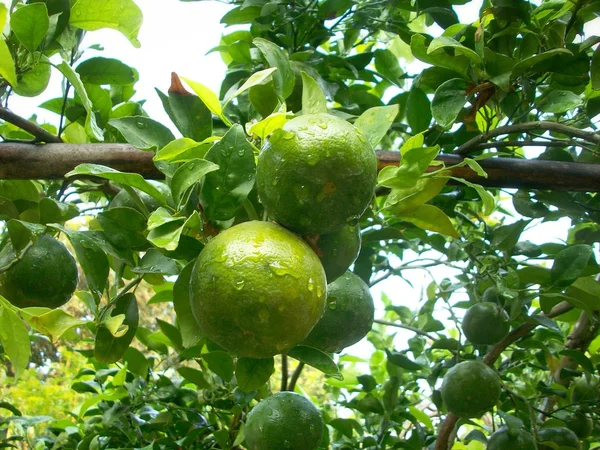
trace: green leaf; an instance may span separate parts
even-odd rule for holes
[[[407,146],[408,142],[401,148],[402,156],[399,168],[388,166],[381,170],[378,176],[378,184],[393,189],[402,189],[414,187],[418,180],[424,173],[432,162],[437,156],[440,150],[440,146],[430,147]],[[423,139],[415,140],[411,139],[415,145]]]
[[[104,0],[100,2],[96,0],[77,0],[71,9],[69,21],[71,25],[89,31],[93,31],[105,28],[114,29],[122,33],[131,43],[135,48],[140,47],[140,43],[137,39],[138,33],[143,21],[143,17],[141,9],[135,4],[133,0]]]
[[[209,383],[206,380],[202,371],[189,367],[178,367],[177,371],[184,379],[192,383],[201,389],[210,389],[211,387]]]
[[[190,188],[198,183],[204,178],[206,174],[219,170],[219,166],[209,161],[201,159],[194,159],[180,166],[176,171],[171,180],[171,187],[173,199],[177,205],[181,205],[185,203],[185,195],[189,190]]]
[[[208,173],[205,178],[200,200],[210,221],[224,221],[235,217],[241,206],[254,186],[256,166],[252,145],[247,141],[243,129],[240,124],[234,124],[221,140],[210,149],[205,159],[219,165],[219,170]]]
[[[598,46],[594,52],[592,57],[591,66],[591,82],[593,90],[600,90],[600,46]]]
[[[398,214],[409,212],[415,210],[435,197],[444,187],[450,178],[442,176],[435,176],[437,177],[420,178],[414,187],[401,189],[394,189],[387,197],[383,208],[393,213]]]
[[[262,8],[259,6],[251,6],[245,7],[237,7],[232,9],[224,15],[221,19],[221,23],[228,26],[249,23],[261,15]]]
[[[190,138],[199,141],[210,138],[212,134],[212,113],[199,97],[188,92],[184,89],[178,77],[173,80],[167,96],[157,89],[156,89],[165,110],[174,124],[184,137]],[[174,73],[172,76],[177,77]]]
[[[146,218],[138,211],[128,207],[116,207],[105,210],[97,215],[97,221],[105,232],[107,238],[111,243],[120,248],[138,248],[147,245],[146,239],[143,233],[146,229]]]
[[[156,319],[160,329],[168,338],[172,344],[174,349],[179,352],[183,350],[183,346],[182,337],[180,332],[177,327],[171,324],[160,319]]]
[[[168,161],[173,163],[185,161],[193,159],[203,158],[213,144],[221,139],[220,135],[219,136],[210,137],[201,142],[197,142],[188,138],[182,138],[174,140],[158,151],[153,159],[156,161]],[[191,155],[190,159],[185,155]]]
[[[426,53],[430,54],[440,49],[450,48],[454,49],[456,55],[462,55],[466,57],[474,64],[481,64],[483,60],[480,55],[473,50],[463,45],[454,39],[447,36],[441,36],[434,39],[430,44]]]
[[[220,377],[226,382],[230,382],[234,373],[234,363],[232,357],[228,353],[221,351],[213,351],[202,355],[202,358],[206,363],[209,369]]]
[[[248,129],[248,133],[254,136],[258,136],[261,140],[265,140],[264,139],[275,131],[282,128],[287,121],[288,121],[290,117],[290,113],[275,113],[270,115],[261,121],[254,124]]]
[[[374,51],[375,63],[375,67],[378,73],[382,75],[391,82],[397,85],[401,85],[403,81],[402,77],[404,73],[399,64],[398,59],[390,49],[378,49]]]
[[[25,248],[30,242],[35,240],[46,231],[46,227],[36,224],[15,219],[8,221],[6,225],[14,250],[18,253],[25,249]]]
[[[0,196],[0,220],[6,220],[15,219],[19,217],[19,212],[15,205],[9,200]]]
[[[226,124],[230,124],[224,117],[222,112],[222,108],[218,96],[214,92],[207,87],[200,83],[189,79],[184,77],[181,77],[192,89],[209,109],[211,111],[223,120]]]
[[[386,354],[389,362],[392,364],[407,370],[410,371],[414,371],[421,370],[423,367],[419,364],[413,361],[404,354],[390,351],[386,348]]]
[[[95,57],[86,60],[79,64],[75,70],[79,75],[82,82],[86,84],[105,85],[126,85],[134,83],[136,79],[133,69],[119,60],[111,58]]]
[[[566,248],[558,253],[555,258],[551,271],[551,279],[554,284],[560,286],[567,286],[573,283],[578,278],[583,275],[584,270],[593,255],[593,249],[590,245],[578,244]]]
[[[107,282],[109,271],[109,264],[107,256],[103,250],[92,237],[85,232],[80,232],[58,225],[50,225],[66,234],[74,248],[76,256],[85,276],[90,291],[98,303],[102,295]]]
[[[411,38],[411,51],[414,57],[428,64],[452,70],[456,72],[466,79],[469,68],[469,59],[463,56],[452,56],[444,52],[444,50],[440,49],[433,54],[429,54],[426,45],[427,38],[421,34],[414,34]]]
[[[463,161],[466,165],[474,171],[478,176],[486,178],[489,176],[487,174],[476,160],[469,158],[465,158]]]
[[[541,98],[537,103],[538,109],[544,112],[559,114],[570,111],[583,104],[581,97],[570,91],[564,90],[553,90]]]
[[[494,196],[491,194],[484,188],[481,185],[469,182],[461,178],[455,177],[450,177],[476,190],[482,201],[482,211],[484,215],[490,215],[496,208],[496,202]]]
[[[466,93],[467,85],[466,81],[462,79],[456,78],[447,81],[440,85],[436,91],[431,104],[431,111],[434,119],[442,128],[450,128],[458,116],[467,101],[467,97]]]
[[[28,366],[31,353],[29,334],[23,322],[16,313],[11,310],[0,305],[0,342],[4,348],[4,352],[11,362],[14,368],[15,379],[19,378]]]
[[[0,30],[4,30],[8,16],[8,9],[6,5],[2,3],[0,3]]]
[[[578,300],[586,305],[589,310],[594,311],[600,310],[600,282],[596,281],[595,277],[590,276],[588,277],[582,277],[577,279],[574,283],[570,285],[567,291],[567,295]]]
[[[406,117],[409,125],[413,133],[419,133],[426,130],[429,126],[432,118],[431,105],[429,99],[423,90],[413,85],[408,95],[406,107]]]
[[[254,86],[258,85],[262,83],[278,69],[276,68],[269,68],[255,73],[251,75],[245,83],[240,87],[229,97],[228,97],[224,103],[224,107],[236,97],[247,90]]]
[[[525,220],[520,220],[512,224],[501,226],[493,230],[491,243],[493,247],[506,252],[512,252],[519,239],[521,234],[530,222]]]
[[[449,218],[442,210],[432,205],[425,204],[408,214],[402,214],[398,215],[399,218],[412,223],[420,228],[427,230],[441,233],[455,238],[459,238],[459,235]]]
[[[134,173],[129,173],[121,172],[106,166],[95,164],[80,164],[73,170],[65,175],[65,177],[71,177],[81,175],[89,175],[109,180],[123,185],[132,187],[146,193],[156,199],[160,201],[162,205],[167,205],[167,200],[164,194],[153,185],[144,179],[140,174]]]
[[[168,275],[175,275],[179,273],[179,269],[175,260],[166,256],[157,250],[155,249],[150,249],[143,256],[138,266],[131,269],[135,273],[146,274],[150,273]]]
[[[273,81],[278,95],[285,100],[293,91],[295,83],[295,72],[293,71],[288,58],[278,45],[276,45],[265,39],[257,38],[253,40],[253,44],[260,50],[270,67],[277,68],[277,71],[273,75]]]
[[[298,360],[317,369],[325,374],[333,377],[339,379],[343,378],[337,365],[329,355],[318,349],[307,346],[299,345],[288,352],[288,356]]]
[[[373,148],[381,141],[388,131],[395,119],[399,111],[399,105],[390,105],[392,106],[374,107],[367,110],[358,118],[354,124],[361,131]]]
[[[12,14],[10,20],[10,24],[11,28],[19,40],[28,51],[33,52],[37,49],[44,39],[48,31],[50,23],[46,4],[42,3],[33,3],[21,7],[15,10]]]
[[[64,75],[71,84],[80,98],[83,106],[86,112],[85,128],[87,135],[99,141],[103,141],[103,133],[101,129],[97,124],[92,104],[85,88],[78,74],[71,68],[67,62],[63,61],[55,67]]]
[[[578,363],[585,371],[591,373],[595,373],[595,368],[593,362],[582,352],[574,350],[568,349],[564,349],[560,354],[567,357],[572,359]]]
[[[203,335],[195,318],[191,308],[190,299],[189,288],[194,262],[191,262],[182,270],[178,277],[173,289],[173,303],[181,333],[183,346],[188,348],[195,344]]]
[[[1,76],[8,81],[10,85],[14,87],[17,86],[17,79],[14,62],[11,54],[4,40],[0,39],[0,76]]]
[[[539,68],[542,63],[549,61],[553,58],[563,56],[572,56],[572,52],[566,49],[562,48],[556,48],[540,54],[535,55],[525,58],[521,60],[513,67],[512,74],[513,77],[516,77],[528,71],[534,71]]]
[[[176,138],[169,129],[164,125],[147,117],[139,116],[132,116],[109,120],[109,124],[117,129],[122,134],[129,144],[141,150],[146,150],[161,149]]]
[[[301,74],[303,86],[302,93],[302,114],[311,114],[326,113],[328,110],[325,95],[316,80],[306,73],[302,70]]]
[[[78,208],[72,204],[59,202],[48,197],[41,199],[38,205],[40,216],[40,224],[57,223],[63,223],[66,221],[76,217],[80,215]]]
[[[112,316],[125,315],[123,323],[128,327],[126,333],[119,337],[115,337],[107,327],[105,322],[99,325],[96,335],[95,340],[94,356],[96,360],[106,363],[114,363],[121,359],[129,347],[136,333],[139,322],[139,316],[137,300],[133,293],[127,293],[117,300],[111,314]]]
[[[125,318],[125,314],[118,314],[118,315],[110,317],[104,320],[103,324],[113,337],[121,337],[127,332],[128,328],[127,326],[123,324]]]
[[[26,308],[22,310],[23,317],[29,325],[41,333],[50,337],[52,341],[56,341],[74,327],[80,327],[88,322],[72,316],[60,308],[54,310],[47,308]]]
[[[260,388],[268,381],[275,370],[273,358],[260,359],[256,359],[241,357],[237,361],[235,373],[239,389],[245,392],[249,392]]]

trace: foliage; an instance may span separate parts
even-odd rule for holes
[[[462,24],[454,8],[466,1],[236,0],[221,22],[237,30],[224,35],[213,51],[220,53],[228,68],[219,93],[175,74],[166,93],[156,90],[173,126],[154,121],[134,95],[138,73],[126,62],[103,56],[89,58],[80,45],[84,34],[102,28],[116,29],[135,46],[143,16],[133,0],[88,1],[14,0],[9,7],[0,6],[0,92],[2,141],[69,143],[127,143],[153,154],[155,166],[166,178],[161,188],[138,175],[95,164],[82,164],[67,174],[65,180],[0,180],[0,247],[11,245],[19,254],[45,233],[58,237],[69,245],[83,275],[74,301],[81,313],[67,309],[17,308],[0,297],[0,358],[9,373],[27,384],[31,338],[39,334],[75,347],[90,363],[73,377],[71,389],[86,398],[67,416],[51,421],[33,410],[22,416],[17,398],[0,402],[0,446],[19,445],[37,449],[181,448],[196,449],[243,447],[246,413],[277,388],[274,361],[234,357],[201,335],[189,304],[189,282],[194,260],[211,237],[239,222],[267,218],[255,188],[256,157],[265,140],[296,114],[328,112],[354,123],[371,145],[400,153],[401,163],[379,168],[377,195],[359,221],[363,245],[352,270],[372,287],[391,277],[406,278],[407,271],[422,270],[431,277],[418,304],[403,304],[382,294],[383,312],[367,338],[374,349],[369,356],[331,355],[302,345],[289,352],[296,371],[288,378],[288,357],[278,358],[281,387],[307,392],[297,380],[305,363],[326,374],[322,394],[314,398],[326,423],[323,449],[446,448],[458,419],[444,407],[439,389],[445,373],[462,360],[482,359],[499,373],[503,388],[493,416],[460,421],[455,448],[479,448],[500,424],[517,433],[524,427],[537,437],[539,428],[563,426],[564,411],[600,416],[595,402],[573,396],[572,380],[580,377],[598,385],[600,289],[597,260],[600,237],[599,195],[587,192],[511,191],[488,190],[461,177],[466,169],[485,177],[478,159],[535,158],[527,147],[542,149],[537,159],[581,163],[599,162],[595,118],[600,112],[600,38],[582,33],[598,11],[596,1],[484,1],[477,23]],[[495,347],[473,346],[459,332],[464,311],[481,300],[490,287],[509,316],[513,331]],[[7,113],[6,105],[45,93],[52,73],[63,76],[63,96],[44,101],[39,107],[56,114],[56,124],[37,123],[34,111],[26,126]],[[521,238],[526,229],[565,218],[572,223],[566,241],[535,244]],[[177,317],[149,315],[146,303],[173,307]],[[450,168],[435,158],[453,152],[468,157]],[[109,205],[119,190],[127,192],[135,207]],[[149,300],[139,292],[142,281],[154,287]],[[14,256],[0,260],[0,273],[14,265]],[[587,449],[599,439],[600,430],[583,439]],[[33,434],[25,429],[44,421],[45,431]],[[409,340],[393,331],[397,328],[412,333]]]

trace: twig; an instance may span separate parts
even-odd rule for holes
[[[282,371],[281,378],[281,391],[285,391],[287,390],[288,378],[288,361],[287,354],[283,353],[281,356],[281,373]]]
[[[532,140],[528,141],[511,140],[509,141],[502,141],[486,142],[478,144],[472,147],[474,149],[484,149],[500,147],[529,147],[533,146],[546,147],[557,147],[580,146],[581,144],[576,141],[551,141],[553,142],[536,141]]]
[[[494,345],[483,358],[483,362],[491,367],[501,355],[504,350],[512,344],[525,336],[531,331],[538,326],[537,322],[529,321],[514,329],[504,340],[499,343]],[[435,446],[435,450],[448,450],[452,444],[450,438],[459,419],[456,415],[449,413],[443,423],[437,438]],[[541,314],[548,318],[553,318],[563,314],[574,308],[566,302],[562,302],[557,305],[547,314]]]
[[[596,144],[600,143],[600,134],[582,130],[566,125],[560,123],[545,121],[536,121],[499,127],[486,133],[483,133],[471,139],[460,146],[453,151],[454,154],[463,155],[467,155],[472,151],[474,147],[497,136],[514,133],[524,133],[530,131],[539,129],[549,131],[555,131],[570,136],[579,138]]]
[[[305,365],[303,362],[300,362],[296,368],[290,379],[287,389],[289,391],[294,391],[295,387],[300,376]]]
[[[20,128],[34,136],[37,142],[59,143],[63,142],[61,138],[54,135],[33,122],[23,118],[17,115],[6,108],[0,106],[0,118]]]
[[[380,324],[399,328],[414,332],[416,334],[426,337],[432,341],[436,341],[437,339],[436,337],[424,331],[409,325],[398,323],[386,321],[385,320],[375,319],[374,322]]]

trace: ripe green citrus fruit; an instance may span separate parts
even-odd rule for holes
[[[498,304],[489,302],[482,302],[474,305],[469,308],[465,314],[462,323],[462,331],[470,342],[477,345],[491,345],[499,342],[506,337],[510,328],[509,317],[505,310]]]
[[[573,431],[565,427],[550,427],[539,430],[539,439],[541,443],[546,442],[553,442],[558,448],[567,447],[579,450],[581,447],[578,437]],[[537,450],[554,450],[554,447],[543,445],[539,445]]]
[[[536,450],[535,441],[532,434],[522,429],[515,431],[510,430],[506,427],[503,427],[491,435],[487,445],[486,450]]]
[[[251,410],[247,418],[245,430],[246,443],[248,450],[314,450],[318,448],[321,441],[323,429],[323,421],[319,411],[307,398],[292,392],[280,392],[263,400]]]
[[[572,403],[583,403],[588,404],[596,402],[600,398],[599,392],[600,386],[597,378],[595,377],[588,381],[587,377],[581,377],[573,383],[572,392]]]
[[[207,244],[199,255],[192,274],[190,290],[192,310],[202,330],[207,337],[223,348],[239,356],[265,358],[290,350],[306,337],[323,314],[326,300],[326,279],[321,263],[313,250],[300,237],[273,223],[253,221],[237,225],[221,233]]]
[[[498,402],[501,391],[500,379],[496,372],[481,361],[469,360],[457,364],[446,373],[441,388],[441,393],[443,401],[449,411],[462,418],[470,418],[479,417],[489,410]]]
[[[578,410],[572,414],[564,419],[565,422],[568,428],[574,432],[580,439],[584,439],[592,434],[593,428],[593,421],[589,414],[586,414],[584,411]]]
[[[63,305],[70,299],[78,284],[78,269],[74,258],[62,243],[48,235],[41,235],[25,253],[20,260],[7,271],[0,274],[0,294],[18,308],[37,307],[57,308]]]
[[[368,287],[362,279],[349,271],[327,286],[327,306],[323,316],[302,344],[314,347],[327,352],[339,352],[361,340],[371,329],[374,318],[374,306],[372,297]]]
[[[258,158],[257,169],[257,187],[260,199],[270,216],[283,226],[299,233],[322,234],[335,231],[362,215],[373,196],[377,175],[377,158],[374,150],[359,130],[348,122],[328,114],[301,115],[286,123],[282,129],[276,131],[265,144]]]
[[[339,230],[331,233],[320,235],[316,243],[316,248],[324,268],[326,274],[328,285],[344,274],[355,261],[360,251],[361,246],[360,227],[348,225]]]
[[[108,208],[123,207],[128,207],[140,211],[140,207],[126,190],[122,189],[111,201]],[[146,193],[134,188],[134,189],[149,212],[157,210],[161,205],[160,201]],[[170,190],[165,184],[154,180],[148,180],[151,184],[168,198],[170,195]]]

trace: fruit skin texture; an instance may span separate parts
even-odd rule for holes
[[[550,427],[539,430],[539,438],[540,442],[552,442],[559,447],[570,447],[576,449],[580,449],[581,447],[578,437],[574,432],[564,427]],[[552,447],[544,445],[539,445],[537,450],[554,450]]]
[[[320,235],[316,243],[316,248],[320,254],[320,258],[326,274],[328,284],[333,282],[345,273],[348,269],[355,261],[360,251],[361,246],[360,227],[347,225],[339,230],[331,233]]]
[[[260,199],[270,216],[283,226],[299,233],[322,234],[338,230],[351,221],[362,215],[373,197],[377,174],[377,158],[374,150],[357,128],[345,121],[328,114],[301,115],[287,122],[281,130],[277,130],[266,143],[258,157],[257,168],[257,187]]]
[[[446,373],[441,388],[441,393],[443,401],[449,411],[462,418],[472,418],[479,417],[492,408],[498,401],[501,391],[500,379],[495,371],[480,361],[468,360],[457,364]]]
[[[350,272],[346,272],[343,276],[327,286],[327,306],[323,316],[302,344],[314,347],[326,352],[340,352],[345,348],[361,340],[371,329],[374,318],[374,307],[373,300],[368,287],[361,278]]]
[[[193,269],[190,288],[190,296],[192,309],[201,329],[209,339],[235,355],[256,358],[265,358],[290,350],[307,336],[324,312],[326,297],[326,284],[324,270],[314,251],[298,236],[273,223],[253,221],[237,225],[221,233],[210,241],[201,252]]]
[[[321,441],[323,429],[323,421],[319,411],[307,398],[292,392],[280,392],[263,400],[251,410],[247,418],[245,430],[246,443],[248,450],[314,450],[318,448]]]
[[[0,294],[15,306],[19,308],[34,307],[58,308],[69,301],[78,284],[78,269],[74,258],[62,243],[48,235],[42,235],[9,270],[0,275]]]
[[[535,441],[532,434],[522,429],[512,433],[507,427],[503,427],[491,435],[487,445],[486,450],[536,450]]]
[[[573,383],[572,398],[572,403],[585,403],[589,405],[597,401],[600,395],[600,388],[599,383],[597,378],[592,378],[589,382],[585,377],[581,377]]]
[[[592,419],[589,415],[582,411],[578,410],[564,420],[568,428],[576,434],[580,439],[584,439],[592,433],[594,424]]]
[[[465,314],[462,323],[462,329],[464,334],[471,343],[478,345],[491,345],[499,342],[506,337],[510,329],[509,317],[505,310],[498,304],[489,302],[482,302],[474,305],[469,308]]]

